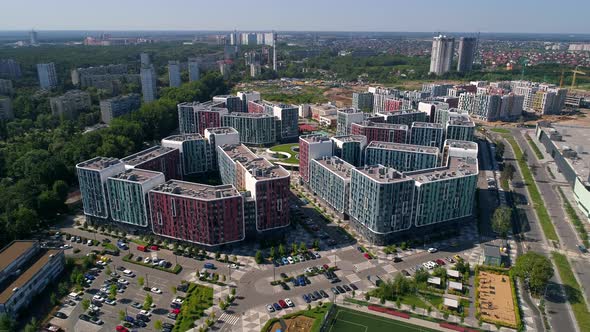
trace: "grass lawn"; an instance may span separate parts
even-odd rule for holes
[[[537,158],[537,159],[541,160],[544,159],[543,153],[541,151],[532,139],[528,134],[525,134],[525,137],[528,143],[529,143]]]
[[[177,318],[173,331],[179,332],[186,331],[194,327],[194,322],[202,316],[205,310],[213,305],[213,288],[203,286],[195,284],[190,284],[186,297],[185,302],[183,303],[181,311]]]
[[[489,129],[493,132],[499,133],[502,134],[510,134],[510,130],[505,128],[496,127],[494,128]]]
[[[580,330],[581,331],[590,331],[590,314],[587,308],[580,286],[575,278],[571,267],[566,257],[559,253],[553,251],[552,255],[559,274],[565,287],[567,296],[570,303]]]
[[[299,160],[295,157],[299,152],[296,152],[291,149],[293,147],[297,147],[300,145],[297,143],[291,143],[287,144],[277,145],[270,148],[271,151],[278,152],[285,152],[290,154],[292,156],[289,158],[284,158],[278,160],[281,162],[293,164],[298,164]]]
[[[438,308],[439,305],[443,303],[443,298],[442,296],[438,296],[436,295],[423,293],[422,295],[425,299],[431,303],[433,307]]]
[[[407,332],[433,332],[436,330],[429,329],[404,322],[366,313],[339,307],[335,315],[335,319],[331,326],[326,330],[329,332],[371,332],[384,331]]]
[[[547,239],[557,242],[559,242],[556,232],[549,215],[544,205],[544,202],[527,163],[523,158],[523,153],[515,139],[511,136],[504,134],[504,138],[508,141],[512,148],[522,174],[525,183],[541,225],[544,233]]]
[[[401,303],[406,304],[410,306],[414,305],[419,308],[427,309],[430,306],[426,303],[416,295],[406,295],[401,299]],[[442,300],[441,298],[441,302],[442,304]]]

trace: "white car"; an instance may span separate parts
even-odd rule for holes
[[[266,307],[268,312],[274,312],[275,310],[272,305],[267,305]]]
[[[181,304],[185,301],[181,298],[177,298],[179,297],[176,298],[171,301],[174,303]]]
[[[119,280],[118,278],[118,283],[126,285],[130,284],[129,283],[126,279],[122,278],[120,278]]]
[[[136,275],[130,270],[125,270],[124,269],[123,274],[130,277],[132,277]]]
[[[105,299],[102,297],[98,295],[94,295],[92,299],[99,302],[104,302]]]
[[[436,248],[432,247],[428,249],[428,252],[431,253],[435,253],[439,250]]]
[[[89,306],[88,311],[91,312],[98,312],[99,310],[99,309],[96,305],[92,304],[90,305]]]
[[[231,264],[229,264],[228,267],[234,269],[238,269],[239,267],[237,264],[233,263]]]
[[[160,294],[162,294],[162,292],[159,288],[155,287],[153,287],[149,290],[153,293]]]
[[[98,265],[102,266],[106,266],[107,264],[107,263],[101,260],[99,260],[95,263]]]
[[[113,306],[116,305],[116,300],[107,299],[103,302],[106,304],[111,305]]]
[[[151,314],[151,310],[140,310],[139,314],[146,315],[144,316],[151,317],[152,313]]]
[[[305,269],[304,272],[307,273],[311,273],[313,270],[309,267]]]
[[[105,287],[100,288],[100,291],[106,293],[110,292],[109,291],[109,288]]]
[[[92,246],[93,244],[92,240],[88,240],[87,243],[88,246]]]
[[[293,301],[288,298],[285,299],[286,304],[290,307],[294,307],[294,305]]]
[[[317,260],[318,259],[321,258],[320,254],[316,252],[313,253],[313,254]]]
[[[150,257],[146,257],[143,262],[146,264],[149,264],[151,262],[151,258]]]
[[[288,258],[287,256],[287,259],[289,263],[290,264],[294,264],[294,260],[293,259],[290,255]]]

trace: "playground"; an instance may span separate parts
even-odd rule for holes
[[[512,294],[512,282],[509,276],[489,271],[479,271],[478,277],[479,277],[478,293],[479,301],[479,310],[482,320],[494,323],[499,323],[508,326],[517,326],[516,320],[515,305]]]

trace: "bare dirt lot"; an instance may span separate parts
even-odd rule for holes
[[[286,329],[282,330],[281,323],[277,322],[271,326],[270,331],[275,332],[279,330],[286,332],[306,332],[311,331],[314,322],[313,318],[302,316],[297,316],[297,317],[286,319],[284,321],[287,327]]]
[[[479,285],[478,287],[481,318],[486,321],[503,323],[510,326],[516,326],[515,305],[512,298],[511,283],[509,276],[494,273],[487,271],[479,271]]]

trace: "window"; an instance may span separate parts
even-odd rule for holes
[[[174,198],[171,198],[171,204],[172,216],[176,217],[177,215],[175,200]]]

